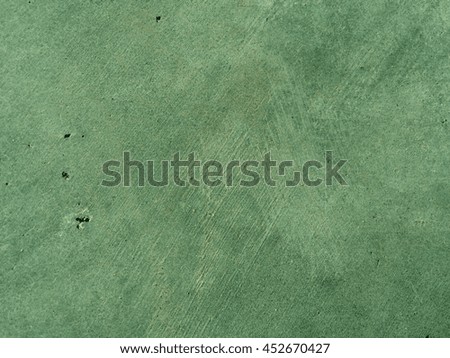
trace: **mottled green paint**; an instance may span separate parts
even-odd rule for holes
[[[450,2],[443,0],[341,0],[177,0],[82,1],[0,0],[0,226],[0,336],[49,337],[254,337],[448,337],[450,333],[450,219],[449,178]],[[175,151],[194,152],[203,160],[261,159],[268,150],[278,160],[321,159],[326,149],[349,161],[344,170],[349,186],[224,188],[101,188],[103,161],[120,158],[126,149],[137,159],[170,159]],[[76,217],[87,215],[92,219],[77,230]]]

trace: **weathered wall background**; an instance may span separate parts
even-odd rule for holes
[[[449,179],[450,3],[444,0],[374,1],[213,0],[39,1],[0,0],[0,198],[0,336],[293,336],[449,337],[449,270]],[[304,160],[322,158],[326,149],[350,161],[344,170],[350,186],[284,188],[260,186],[253,188],[102,188],[102,162],[119,158],[126,149],[137,159],[170,159],[173,153],[195,151],[201,159],[260,159],[269,149],[276,159]],[[75,218],[82,213],[92,219],[78,230]],[[67,181],[61,177],[62,170],[71,175]]]

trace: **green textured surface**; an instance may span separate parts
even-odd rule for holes
[[[450,2],[445,0],[365,1],[286,0],[44,1],[0,0],[0,200],[0,336],[135,337],[229,336],[450,337],[449,123],[450,95]],[[121,158],[123,150],[130,150],[134,159],[170,159],[174,151],[195,152],[201,159],[259,159],[269,149],[276,159],[321,159],[326,148],[349,161],[344,170],[349,186],[272,188],[261,185],[254,188],[100,188],[102,162]],[[76,228],[75,217],[83,212],[93,219],[80,230]],[[60,177],[63,170],[71,174],[68,181]]]

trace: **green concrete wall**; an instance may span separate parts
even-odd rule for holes
[[[334,0],[157,0],[101,1],[0,0],[0,228],[0,336],[17,337],[448,337],[450,333],[449,228],[450,1],[443,0]],[[276,160],[321,160],[326,149],[349,161],[343,169],[348,186],[288,187],[260,185],[253,188],[231,187],[101,187],[103,162],[121,158],[124,149],[140,160],[170,159],[176,150],[185,155],[193,151],[203,160],[261,159],[268,150]],[[89,217],[81,226],[76,218]]]

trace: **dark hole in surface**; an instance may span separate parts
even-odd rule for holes
[[[159,22],[161,20],[161,16],[156,16],[156,22]]]
[[[64,171],[62,172],[62,176],[64,179],[68,179],[69,178],[69,174],[66,172]]]
[[[75,220],[79,223],[76,226],[77,229],[81,229],[83,228],[82,224],[85,223],[89,222],[90,220],[90,218],[86,216],[82,216],[80,217],[76,217]]]
[[[72,134],[68,133],[64,135],[64,138],[69,138],[71,135]]]

